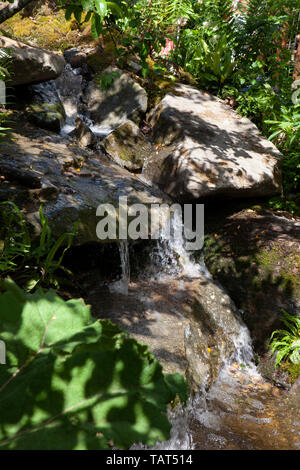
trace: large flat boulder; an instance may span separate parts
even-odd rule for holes
[[[99,126],[105,129],[114,129],[122,124],[129,119],[135,120],[143,113],[147,111],[147,93],[142,87],[131,78],[129,74],[114,67],[109,67],[103,71],[101,76],[90,82],[85,92],[84,99],[91,118],[96,126]],[[101,78],[104,75],[112,78],[112,82],[106,90],[101,87]]]
[[[57,78],[62,72],[65,66],[65,61],[63,56],[46,50],[41,48],[30,46],[21,42],[10,39],[6,37],[0,36],[0,48],[6,48],[10,49],[12,59],[10,68],[11,76],[10,85],[14,86],[16,85],[37,83]]]
[[[281,193],[281,173],[280,169],[281,155],[274,145],[260,134],[256,126],[249,120],[240,116],[221,100],[190,86],[181,84],[174,87],[173,93],[168,93],[154,110],[150,118],[154,134],[154,140],[160,150],[154,153],[148,161],[145,175],[167,193],[179,200],[193,200],[210,197],[248,197],[269,196]]]

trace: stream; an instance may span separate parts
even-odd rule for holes
[[[295,450],[300,449],[300,425],[299,402],[291,398],[288,392],[279,389],[263,379],[258,372],[254,363],[251,341],[248,329],[244,325],[235,339],[236,349],[234,356],[224,363],[218,379],[208,391],[200,390],[189,397],[187,404],[169,412],[169,417],[172,424],[171,438],[167,441],[150,448],[137,443],[131,449],[192,450]],[[173,327],[175,321],[182,325],[186,335],[188,328],[188,321],[180,313],[181,297],[185,296],[190,286],[202,275],[210,276],[204,264],[193,263],[188,253],[184,252],[183,243],[161,240],[153,251],[150,271],[136,279],[130,279],[130,269],[127,242],[122,242],[119,246],[122,271],[121,279],[110,286],[113,299],[101,294],[101,288],[96,295],[99,309],[104,317],[108,317],[132,333],[135,338],[141,341],[151,343],[151,349],[163,365],[165,359],[170,367],[172,360],[171,353],[182,368],[182,374],[185,368],[184,359],[181,364],[179,358],[184,348],[184,338],[179,336]],[[241,367],[241,363],[246,363],[246,367]]]
[[[275,387],[260,376],[255,365],[250,336],[246,326],[241,326],[241,330],[235,339],[236,350],[231,359],[224,362],[220,375],[209,391],[201,390],[191,395],[184,407],[180,406],[169,412],[172,428],[170,440],[156,445],[153,449],[175,450],[194,449],[228,450],[235,449],[248,450],[271,449],[300,449],[300,421],[299,406],[288,393]],[[161,236],[151,254],[150,268],[136,278],[131,275],[128,241],[119,242],[120,261],[122,273],[120,279],[111,282],[103,295],[104,287],[100,285],[90,292],[91,302],[96,305],[103,318],[109,318],[128,330],[139,340],[150,339],[152,349],[164,366],[164,358],[172,371],[172,356],[177,368],[184,374],[186,366],[184,356],[184,334],[188,334],[188,321],[182,314],[179,307],[183,297],[188,295],[190,287],[201,277],[211,277],[204,264],[194,262],[184,248],[184,240],[165,241],[162,231]],[[80,115],[98,137],[108,134],[112,130],[95,128],[87,115],[83,115],[78,112],[78,97],[66,108],[67,118],[61,133],[66,136],[75,126],[74,116]],[[179,332],[172,329],[175,321],[182,327]],[[146,449],[142,444],[136,444],[131,449]],[[58,90],[63,103],[67,101]],[[181,222],[175,216],[175,225]],[[71,74],[71,69],[68,65],[67,72]]]

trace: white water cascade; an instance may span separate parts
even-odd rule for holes
[[[130,280],[130,271],[129,248],[129,244],[127,240],[120,240],[118,244],[120,256],[121,274],[121,278],[117,281],[109,285],[110,292],[116,292],[124,295],[128,295],[128,287]]]

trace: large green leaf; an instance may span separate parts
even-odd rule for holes
[[[149,445],[169,437],[170,425],[167,418],[167,406],[178,394],[182,396],[185,386],[182,376],[164,376],[161,366],[145,345],[139,343],[108,321],[92,321],[89,308],[80,300],[64,301],[52,291],[45,292],[40,290],[33,294],[25,294],[11,282],[6,282],[6,292],[0,294],[0,338],[5,341],[7,350],[7,364],[0,366],[0,449],[108,449],[108,442],[120,448],[128,448],[132,443],[140,441]]]

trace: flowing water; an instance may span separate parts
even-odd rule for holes
[[[300,424],[299,399],[291,398],[287,392],[281,391],[264,380],[258,372],[254,363],[254,356],[249,332],[246,326],[241,324],[240,333],[234,338],[235,352],[230,359],[225,362],[218,379],[212,386],[208,392],[202,390],[190,397],[186,405],[169,412],[169,418],[172,424],[171,437],[167,442],[159,443],[151,449],[172,450],[235,450],[300,449]],[[156,278],[163,280],[168,276],[172,278],[177,277],[180,272],[188,275],[191,283],[196,278],[203,276],[211,277],[204,264],[199,265],[193,262],[189,253],[185,251],[183,238],[167,240],[162,236],[153,255],[154,261],[153,266],[158,266],[157,259],[160,260],[161,271],[156,273]],[[136,444],[131,449],[145,449],[146,447],[140,444]],[[173,222],[180,225],[181,221],[175,216]]]
[[[127,240],[120,240],[118,244],[120,256],[121,274],[120,280],[114,282],[109,285],[109,289],[111,292],[120,293],[127,296],[128,294],[128,288],[130,280],[130,270],[129,249],[129,245]]]

